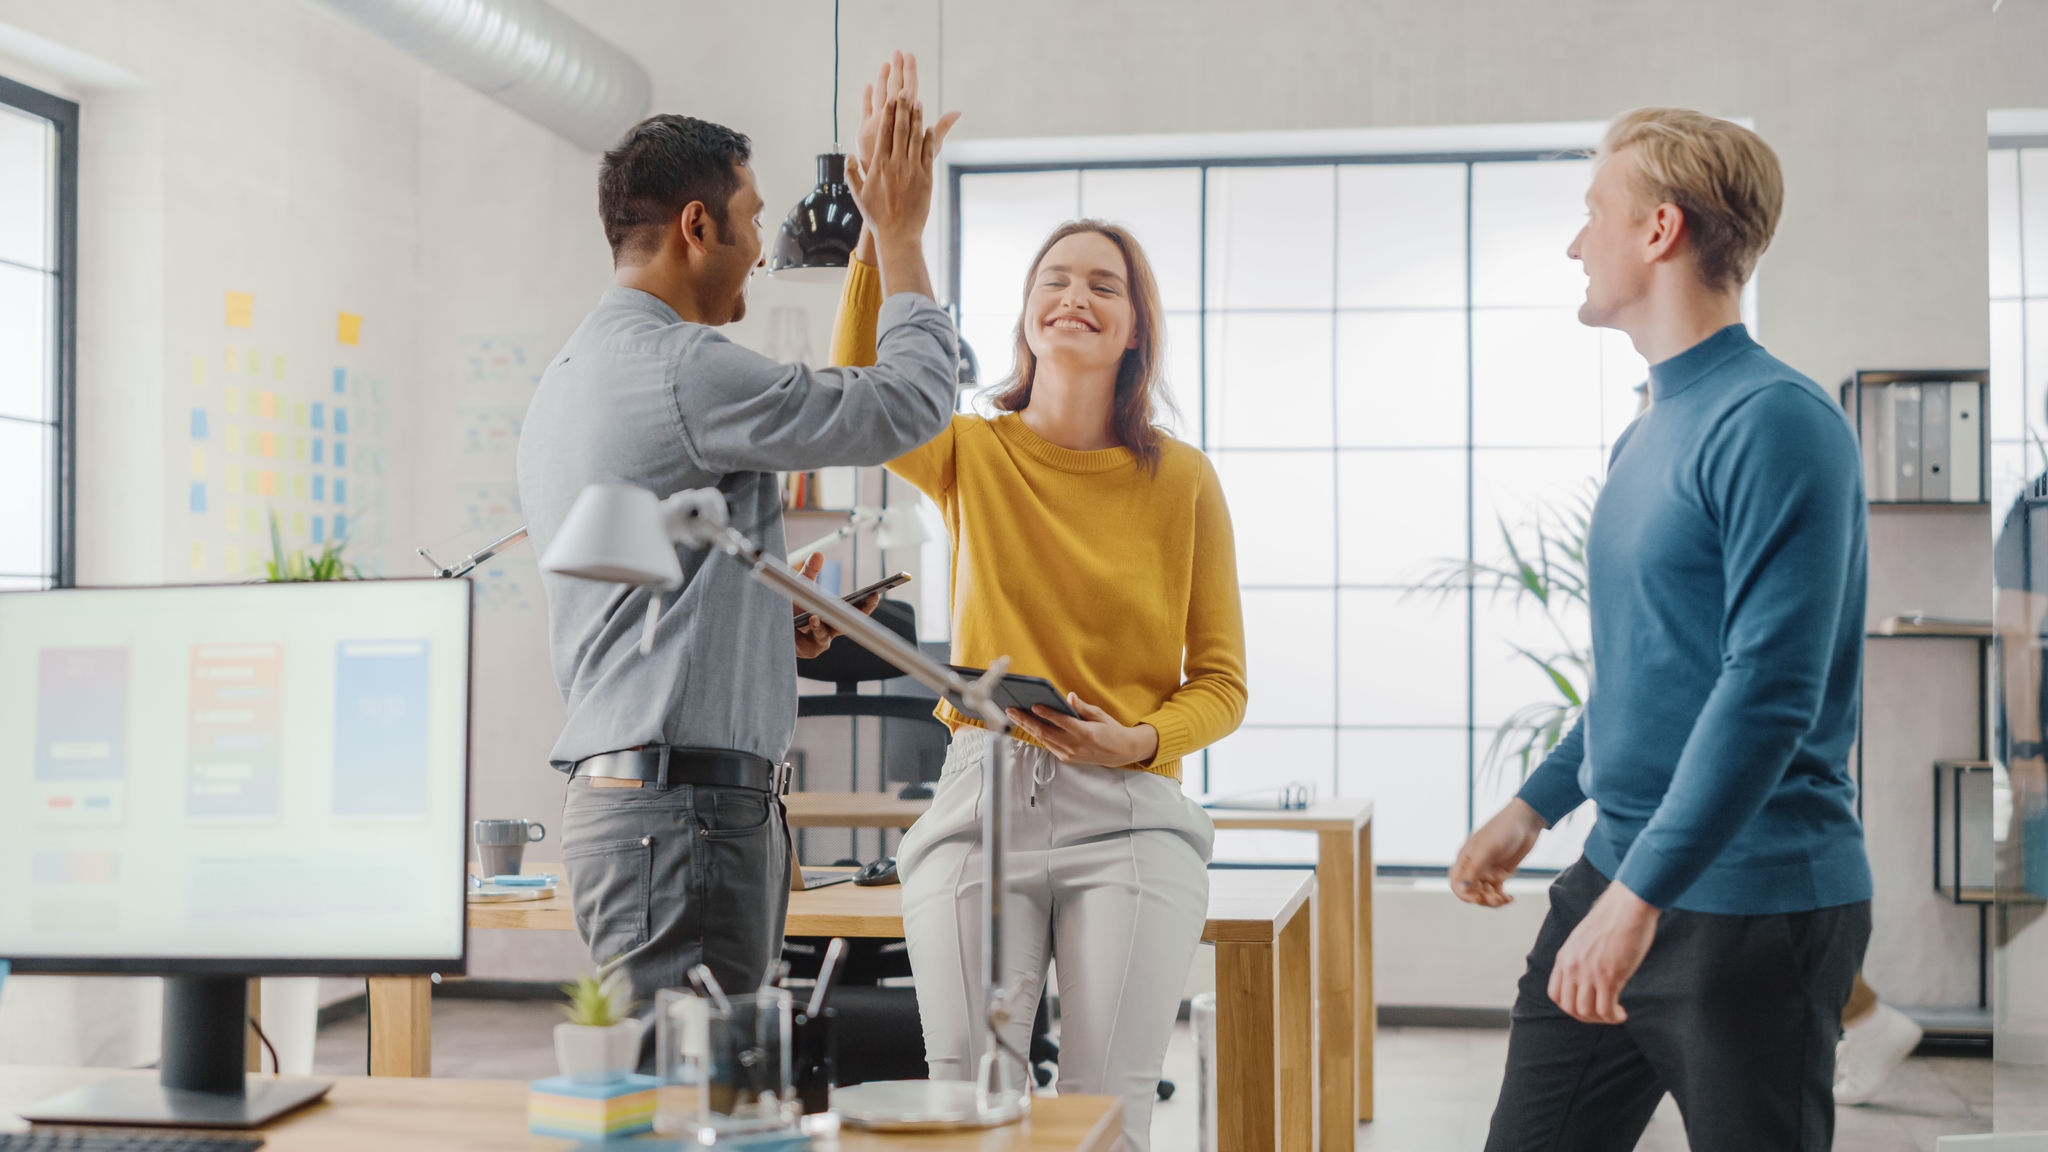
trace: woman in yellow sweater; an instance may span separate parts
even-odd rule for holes
[[[1246,709],[1243,632],[1231,525],[1218,477],[1205,455],[1153,426],[1164,360],[1162,310],[1153,274],[1139,245],[1125,229],[1084,219],[1057,228],[1032,263],[1016,338],[1016,370],[994,400],[1000,416],[957,415],[941,436],[887,466],[936,501],[952,536],[953,662],[980,667],[1008,654],[1012,671],[1049,678],[1080,716],[1015,714],[1006,962],[1025,995],[1006,1041],[1023,1051],[1050,954],[1058,954],[1062,1014],[1060,1090],[1119,1094],[1125,1101],[1126,1143],[1145,1152],[1156,1083],[1206,909],[1212,822],[1180,786],[1182,759],[1235,730]],[[933,1077],[972,1080],[980,1060],[980,791],[988,734],[976,720],[942,703],[938,713],[955,735],[931,811],[906,834],[899,849],[905,924]],[[832,347],[836,364],[870,362],[882,292],[865,236],[847,280]]]

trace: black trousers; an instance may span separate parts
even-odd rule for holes
[[[1506,1072],[1486,1152],[1623,1152],[1633,1149],[1666,1091],[1676,1097],[1693,1152],[1824,1152],[1832,1146],[1834,1057],[1842,1013],[1872,929],[1868,901],[1794,914],[1741,916],[1666,910],[1647,958],[1620,997],[1629,1019],[1621,1025],[1590,1025],[1570,1018],[1551,1001],[1547,987],[1557,953],[1610,881],[1582,858],[1552,883],[1550,911],[1530,956],[1513,1012]]]
[[[728,992],[754,991],[781,954],[791,866],[788,835],[781,803],[767,792],[742,787],[680,784],[665,788],[594,788],[582,777],[569,781],[563,821],[562,860],[577,929],[589,948],[594,966],[616,963],[628,974],[639,1012],[650,1021],[642,1039],[642,1071],[652,1070],[655,994],[663,988],[689,988],[688,970],[703,962]]]

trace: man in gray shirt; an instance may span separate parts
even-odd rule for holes
[[[602,160],[599,211],[615,258],[616,280],[545,371],[529,411],[518,455],[519,489],[536,550],[546,551],[579,494],[591,483],[632,483],[660,495],[714,485],[727,496],[733,523],[772,555],[785,551],[778,471],[884,463],[941,432],[953,412],[958,360],[954,327],[933,300],[920,242],[930,202],[933,160],[951,117],[926,131],[921,109],[905,99],[875,110],[881,144],[854,183],[866,222],[879,238],[885,292],[878,361],[871,369],[817,369],[776,363],[727,340],[716,328],[744,315],[746,282],[761,262],[760,209],[746,136],[687,116],[657,115],[636,126]],[[833,636],[820,622],[794,631],[791,605],[726,556],[679,547],[684,584],[671,592],[547,576],[553,669],[568,712],[551,764],[570,777],[562,827],[563,860],[578,926],[597,964],[623,966],[641,1003],[663,987],[681,986],[701,960],[729,990],[757,987],[780,953],[790,865],[785,819],[771,781],[794,736],[797,651],[814,656]],[[649,597],[661,598],[652,655],[637,652]]]

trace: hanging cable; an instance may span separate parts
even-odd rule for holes
[[[834,39],[832,117],[833,152],[840,152],[840,133],[839,106],[840,84],[840,0],[834,0]]]

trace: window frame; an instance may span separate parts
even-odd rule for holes
[[[76,451],[77,389],[76,384],[78,213],[78,154],[79,104],[0,75],[0,104],[50,123],[56,138],[56,185],[53,205],[57,230],[54,269],[34,269],[56,277],[50,335],[53,339],[50,408],[55,458],[50,462],[53,492],[48,545],[52,571],[44,573],[5,573],[0,575],[47,578],[55,588],[76,585]]]
[[[1196,395],[1181,398],[1194,409],[1194,429],[1204,450],[1209,450],[1210,328],[1212,313],[1229,311],[1213,307],[1209,298],[1209,174],[1211,169],[1389,165],[1463,165],[1465,172],[1465,298],[1462,309],[1465,322],[1465,423],[1466,557],[1474,556],[1478,545],[1473,483],[1477,456],[1472,399],[1477,379],[1472,352],[1474,316],[1485,309],[1473,300],[1473,183],[1476,164],[1576,161],[1591,158],[1587,148],[1523,147],[1383,151],[1317,150],[1280,154],[1150,155],[1135,159],[964,160],[950,163],[946,174],[945,267],[947,296],[958,305],[962,287],[962,184],[964,177],[981,175],[1191,168],[1199,171],[1201,229],[1198,237],[1197,338],[1203,351],[1195,357]],[[1465,596],[1465,823],[1467,834],[1476,826],[1476,808],[1480,771],[1478,741],[1484,734],[1477,721],[1478,590],[1468,587]],[[1202,791],[1210,790],[1208,756],[1202,754]],[[1334,740],[1344,729],[1361,727],[1333,721],[1328,727]],[[1328,589],[1337,597],[1349,586],[1334,579]],[[1442,866],[1417,865],[1423,873],[1441,874]],[[1280,724],[1261,728],[1325,727],[1321,725]],[[1333,762],[1331,784],[1334,791],[1341,779]],[[1335,664],[1342,666],[1342,649],[1335,653]]]

